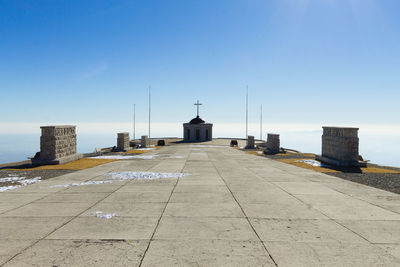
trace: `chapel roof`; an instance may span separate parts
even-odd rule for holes
[[[205,123],[204,119],[203,121],[198,115],[197,117],[192,119],[189,123],[192,124],[200,124]]]

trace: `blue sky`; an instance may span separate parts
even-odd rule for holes
[[[71,1],[20,1],[0,0],[0,87],[1,93],[0,122],[127,122],[131,121],[133,104],[136,103],[138,122],[147,122],[147,87],[152,85],[154,122],[185,122],[195,116],[196,109],[193,103],[198,99],[202,102],[201,117],[210,122],[244,123],[245,86],[249,85],[250,121],[256,123],[259,117],[259,107],[263,105],[265,123],[361,124],[366,123],[398,124],[400,71],[400,0],[213,0]]]

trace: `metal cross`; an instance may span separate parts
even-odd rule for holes
[[[193,104],[197,106],[197,116],[199,116],[199,106],[203,104],[199,103],[199,100],[197,100],[197,103]]]

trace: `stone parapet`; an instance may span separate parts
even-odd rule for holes
[[[60,126],[41,126],[40,149],[40,153],[39,157],[32,159],[32,163],[36,165],[49,164],[58,164],[67,162],[82,157],[81,155],[76,153],[77,142],[76,141],[76,126],[66,125]]]
[[[323,127],[322,144],[322,151],[321,156],[318,156],[317,159],[324,163],[332,165],[341,166],[360,166],[359,157],[359,143],[358,132],[359,128],[339,127]]]
[[[268,133],[267,138],[267,142],[264,151],[264,153],[269,154],[276,154],[280,152],[280,135],[278,134],[274,134]]]
[[[148,143],[148,136],[146,135],[142,136],[141,137],[141,146],[142,148],[146,148]]]
[[[245,149],[254,149],[255,147],[255,141],[254,136],[250,136],[250,134],[247,138],[247,143]]]
[[[130,142],[129,138],[129,134],[128,132],[124,132],[122,133],[118,133],[117,136],[117,149],[121,151],[125,151],[129,150],[130,146],[129,142]]]

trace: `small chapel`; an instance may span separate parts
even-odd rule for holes
[[[184,123],[183,126],[183,137],[185,142],[198,142],[211,141],[212,139],[212,130],[213,124],[211,123],[205,123],[205,121],[199,117],[199,106],[201,105],[198,100],[194,105],[198,106],[197,107],[197,116],[194,118],[188,123]]]

